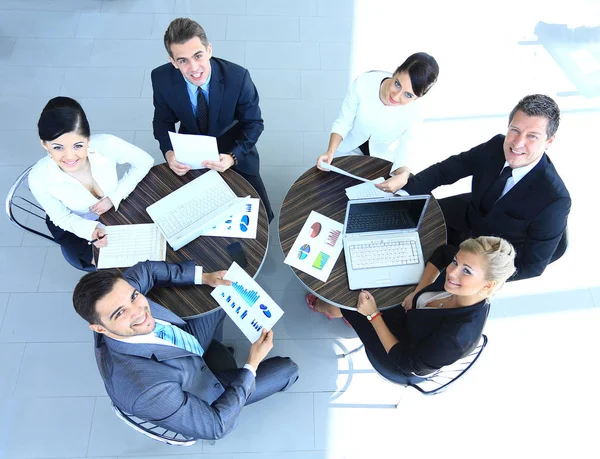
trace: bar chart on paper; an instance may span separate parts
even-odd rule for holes
[[[245,289],[244,286],[237,282],[233,282],[232,285],[233,289],[237,292],[244,301],[250,306],[254,305],[256,301],[260,298],[260,295],[254,290]]]

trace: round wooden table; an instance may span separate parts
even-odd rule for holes
[[[227,269],[233,261],[225,248],[233,242],[240,242],[249,263],[245,270],[252,278],[257,275],[266,255],[269,237],[268,232],[269,226],[265,208],[261,201],[259,212],[259,219],[256,239],[213,237],[199,237],[176,252],[167,244],[166,262],[178,262],[192,260],[199,266],[203,266],[203,272],[211,272]],[[104,225],[115,225],[153,223],[146,211],[147,207],[182,186],[203,174],[209,170],[192,170],[182,177],[176,175],[166,164],[155,165],[128,197],[120,203],[118,212],[113,209],[99,217]],[[209,295],[213,288],[206,286],[192,286],[187,286],[152,289],[147,295],[152,300],[168,308],[182,318],[191,318],[218,308],[218,303]],[[258,197],[258,192],[242,177],[230,169],[221,174],[236,195]]]
[[[287,194],[282,205],[279,221],[279,233],[281,246],[284,256],[288,254],[311,211],[314,210],[343,224],[348,200],[344,189],[361,183],[354,179],[332,172],[319,171],[315,165],[297,179]],[[358,292],[349,289],[344,252],[342,251],[327,282],[323,282],[295,268],[291,268],[308,290],[324,301],[346,309],[356,309]],[[428,259],[436,248],[446,243],[445,221],[439,205],[432,195],[419,231],[424,259]],[[391,163],[382,159],[365,156],[347,156],[334,159],[332,164],[355,175],[371,179],[386,177],[390,170]],[[406,296],[413,290],[413,286],[400,286],[368,289],[373,295],[380,310],[399,305]]]

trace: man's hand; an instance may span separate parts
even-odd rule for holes
[[[219,154],[220,160],[218,161],[203,161],[202,166],[219,172],[223,172],[225,171],[234,165],[234,161],[233,157],[229,154]]]
[[[108,239],[105,228],[103,227],[96,227],[96,228],[92,234],[91,240],[98,239],[97,241],[93,243],[94,246],[98,248],[105,247],[108,245]]]
[[[203,285],[207,285],[212,287],[216,287],[219,285],[225,285],[229,286],[233,283],[231,281],[222,279],[227,273],[226,269],[221,271],[210,273],[204,273],[203,271],[202,277],[202,281]]]
[[[329,171],[326,169],[324,169],[320,166],[321,162],[326,162],[327,164],[331,164],[334,154],[335,153],[329,151],[324,154],[318,157],[317,161],[317,165],[316,163],[318,169],[324,171]]]
[[[113,204],[110,198],[106,197],[105,197],[89,208],[90,211],[98,215],[101,215],[109,210],[113,207]]]
[[[247,363],[251,365],[253,368],[257,369],[260,362],[262,362],[273,347],[273,334],[272,330],[267,331],[264,327],[261,331],[261,335],[257,341],[250,347],[249,355]]]
[[[383,191],[388,192],[394,193],[404,187],[408,181],[410,173],[410,169],[406,167],[401,167],[396,170],[397,175],[393,176],[381,183],[374,185]]]
[[[175,154],[173,150],[166,151],[165,157],[170,168],[172,170],[178,175],[181,176],[185,175],[191,168],[190,166],[180,163],[176,159]]]
[[[373,315],[378,309],[375,301],[372,295],[368,291],[362,290],[358,297],[357,308],[358,312],[365,316],[369,315]]]

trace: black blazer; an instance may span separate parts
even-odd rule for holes
[[[451,184],[465,177],[472,176],[472,193],[466,216],[467,224],[471,230],[473,237],[484,236],[499,236],[511,242],[516,250],[515,264],[517,268],[517,272],[513,279],[521,279],[538,276],[544,271],[556,249],[566,227],[571,204],[569,193],[548,156],[544,153],[538,164],[503,197],[494,205],[489,213],[484,216],[480,211],[481,198],[501,171],[505,162],[503,149],[504,135],[497,135],[485,143],[431,166],[410,179],[404,189],[411,194],[421,194],[428,193],[439,186]]]
[[[383,311],[384,319],[399,341],[390,350],[388,355],[398,371],[407,374],[425,375],[455,362],[473,350],[478,344],[490,310],[490,304],[487,299],[469,307],[446,309],[416,309],[417,300],[424,292],[444,292],[444,287],[446,266],[457,251],[454,246],[441,246],[432,256],[429,262],[434,264],[441,272],[437,280],[432,284],[420,291],[413,299],[413,307],[406,313],[402,307],[392,309],[395,322],[400,320],[401,324],[388,324],[387,311]]]
[[[247,70],[241,66],[219,58],[211,57],[211,74],[209,94],[209,118],[208,135],[217,137],[219,152],[224,153],[232,152],[239,162],[235,169],[250,175],[259,175],[259,157],[255,145],[264,128],[259,105],[259,96]],[[168,63],[153,70],[151,76],[153,91],[154,110],[153,129],[155,138],[159,141],[163,154],[173,149],[167,131],[175,132],[175,123],[180,122],[179,133],[199,134],[184,78],[180,71]]]

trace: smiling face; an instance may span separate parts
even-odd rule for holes
[[[457,254],[452,262],[446,269],[446,281],[443,288],[449,293],[459,296],[469,297],[477,295],[481,292],[480,298],[488,296],[489,292],[495,285],[495,281],[491,281],[487,280],[485,274],[486,262],[483,256],[460,250]]]
[[[51,141],[41,141],[42,145],[48,152],[52,158],[63,171],[68,172],[76,172],[86,164],[87,160],[87,152],[89,143],[89,139],[74,132],[69,132]]]
[[[109,293],[96,302],[96,311],[100,319],[100,324],[90,324],[90,328],[98,333],[102,333],[111,338],[121,338],[139,335],[145,335],[151,333],[155,327],[155,321],[151,314],[148,301],[145,296],[139,292],[123,279],[118,279]]]
[[[209,43],[207,47],[203,45],[199,37],[195,37],[182,44],[171,44],[171,55],[169,58],[174,67],[180,70],[185,79],[196,86],[200,86],[204,84],[210,76],[211,68],[210,59],[212,56],[212,45]]]
[[[554,140],[554,136],[548,139],[546,131],[548,124],[548,118],[541,116],[529,116],[521,111],[517,111],[510,122],[508,128],[503,147],[506,161],[512,169],[526,166],[538,160]]]
[[[412,102],[418,98],[414,93],[410,77],[406,71],[394,74],[391,78],[385,80],[380,87],[380,99],[383,104],[387,106],[396,106],[405,105]]]

